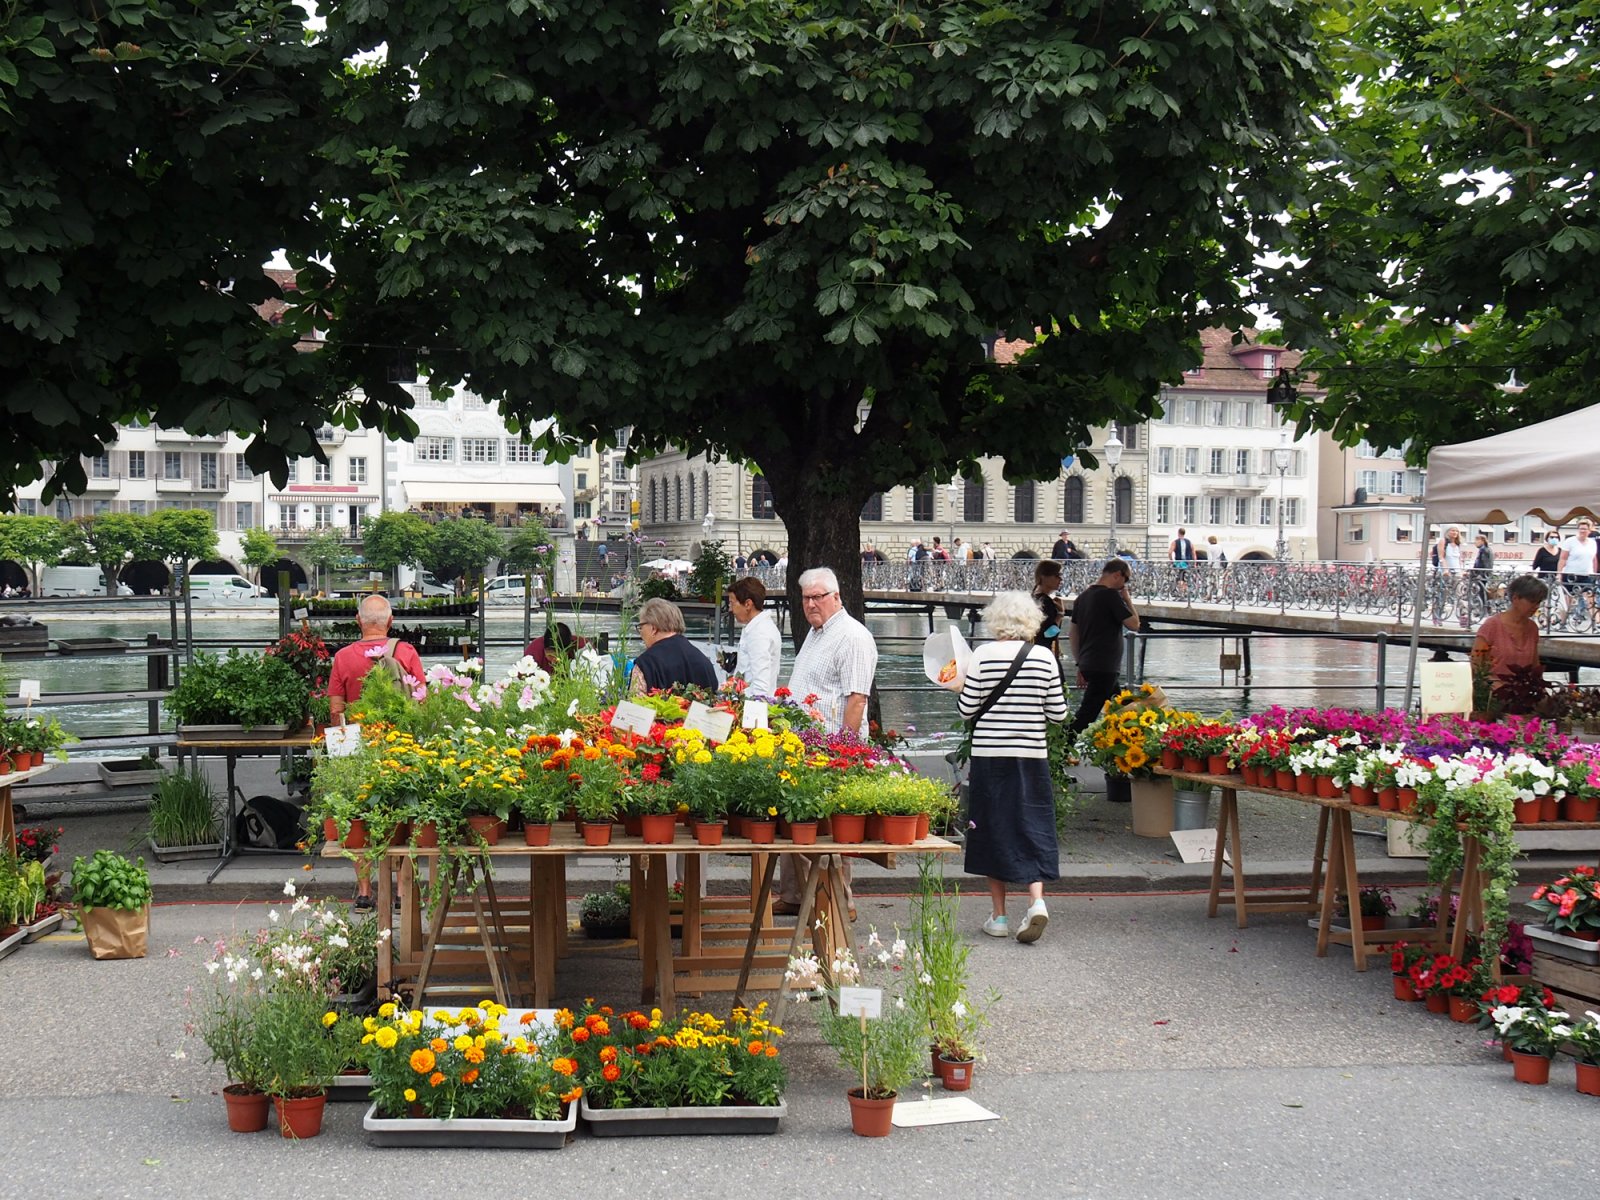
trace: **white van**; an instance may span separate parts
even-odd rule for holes
[[[40,595],[44,597],[106,596],[106,580],[103,572],[99,566],[55,566],[42,568],[40,578]],[[133,596],[132,589],[125,584],[118,584],[117,594],[121,596]]]
[[[219,601],[248,600],[265,594],[263,589],[236,574],[198,574],[189,576],[190,593],[196,601],[209,599]]]
[[[523,604],[526,594],[525,576],[518,574],[496,576],[486,581],[483,591],[483,598],[488,604],[511,603]],[[536,574],[532,577],[535,596],[539,596],[542,591],[542,575]]]

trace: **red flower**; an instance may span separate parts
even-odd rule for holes
[[[774,690],[774,698],[780,700],[788,699],[792,694],[791,690],[786,687],[780,687]]]

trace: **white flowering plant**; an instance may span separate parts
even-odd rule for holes
[[[1567,1012],[1559,1010],[1547,1010],[1540,1006],[1500,1005],[1491,1010],[1490,1016],[1499,1035],[1514,1051],[1551,1058],[1560,1046],[1574,1034],[1574,1023]]]
[[[328,997],[359,992],[375,979],[378,952],[388,949],[389,930],[380,930],[375,918],[351,920],[343,906],[324,901],[313,902],[298,894],[292,879],[284,884],[284,895],[290,902],[287,912],[276,906],[268,911],[268,926],[257,932],[249,949],[250,956],[271,980],[294,979]]]
[[[887,945],[872,930],[859,958],[847,947],[840,948],[826,967],[810,952],[790,959],[786,974],[799,999],[810,998],[823,1039],[835,1050],[842,1069],[860,1079],[863,1098],[888,1100],[929,1072],[929,1031],[925,1014],[906,998],[908,946],[898,933]],[[875,987],[882,991],[881,1015],[870,1019],[838,1012],[839,987]]]

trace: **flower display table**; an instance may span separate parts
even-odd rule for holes
[[[236,837],[237,801],[242,798],[236,783],[237,760],[243,756],[277,755],[286,750],[309,750],[318,740],[313,731],[307,730],[299,734],[269,738],[242,738],[238,740],[191,739],[180,735],[176,743],[179,752],[188,751],[195,754],[223,755],[226,766],[226,809],[221,832],[221,855],[217,866],[208,874],[206,882],[210,883],[235,856],[251,849],[238,846]]]

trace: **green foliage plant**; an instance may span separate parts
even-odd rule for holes
[[[74,902],[81,910],[102,907],[127,911],[136,911],[149,905],[153,896],[149,876],[141,857],[135,863],[110,850],[100,849],[87,859],[81,856],[74,859],[71,875]]]
[[[159,847],[210,845],[220,841],[216,814],[216,797],[204,768],[189,769],[180,766],[164,773],[153,789],[149,812],[149,827],[152,841]]]

